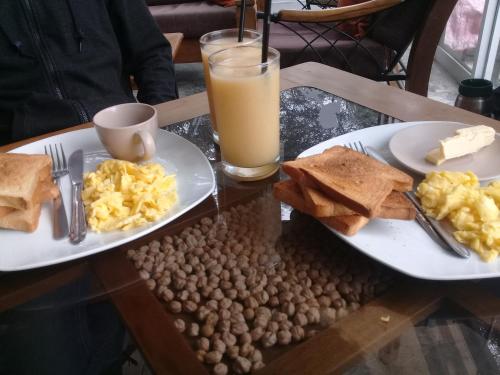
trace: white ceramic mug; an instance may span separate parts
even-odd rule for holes
[[[135,162],[138,161],[151,159],[154,155],[156,150],[155,139],[158,126],[157,112],[155,108],[149,105],[141,103],[125,103],[106,108],[97,113],[93,118],[93,123],[100,140],[113,158]]]

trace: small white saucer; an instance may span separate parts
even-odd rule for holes
[[[440,140],[455,135],[457,129],[473,126],[455,122],[440,122],[425,122],[409,127],[402,129],[393,135],[389,142],[389,148],[394,157],[402,164],[408,168],[418,173],[425,174],[432,171],[471,171],[475,173],[480,181],[500,178],[500,138],[497,132],[495,141],[490,145],[483,148],[475,153],[446,161],[438,166],[430,163],[425,160],[426,154],[431,150],[438,147]]]

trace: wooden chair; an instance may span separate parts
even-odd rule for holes
[[[371,0],[360,4],[342,7],[311,10],[282,10],[271,16],[271,26],[270,45],[281,52],[281,66],[285,67],[308,61],[315,61],[330,65],[378,81],[404,81],[406,90],[425,96],[427,95],[429,79],[434,56],[440,37],[457,0]],[[411,48],[407,67],[400,73],[394,73],[396,66],[411,43]],[[319,0],[310,0],[307,4],[313,4]]]

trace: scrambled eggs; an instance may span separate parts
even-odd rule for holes
[[[176,183],[175,175],[166,175],[163,167],[159,164],[153,163],[141,165],[125,161],[112,159],[100,163],[95,171],[84,175],[84,188],[82,194],[88,223],[92,229],[98,232],[118,229],[125,230],[143,225],[156,220],[165,214],[177,201]]]
[[[453,234],[458,241],[467,245],[476,251],[487,262],[494,260],[500,252],[500,181],[495,181],[484,187],[480,187],[477,177],[471,172],[432,172],[428,174],[423,182],[417,187],[417,196],[421,199],[422,205],[428,215],[439,220],[448,218],[456,230]]]

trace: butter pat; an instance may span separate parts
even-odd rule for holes
[[[481,125],[468,128],[460,129],[456,131],[457,135],[440,141],[442,154],[446,160],[453,158],[462,156],[479,151],[480,149],[493,143],[495,136],[495,130],[490,127]]]
[[[449,159],[459,157],[479,151],[480,149],[493,143],[495,139],[495,130],[490,127],[482,125],[476,126],[456,130],[456,135],[440,141],[440,147],[432,150],[426,155],[426,160],[433,164],[438,165]]]
[[[436,148],[432,150],[426,155],[425,159],[429,162],[436,165],[440,165],[441,164],[446,160],[442,154],[441,150],[440,148]]]

